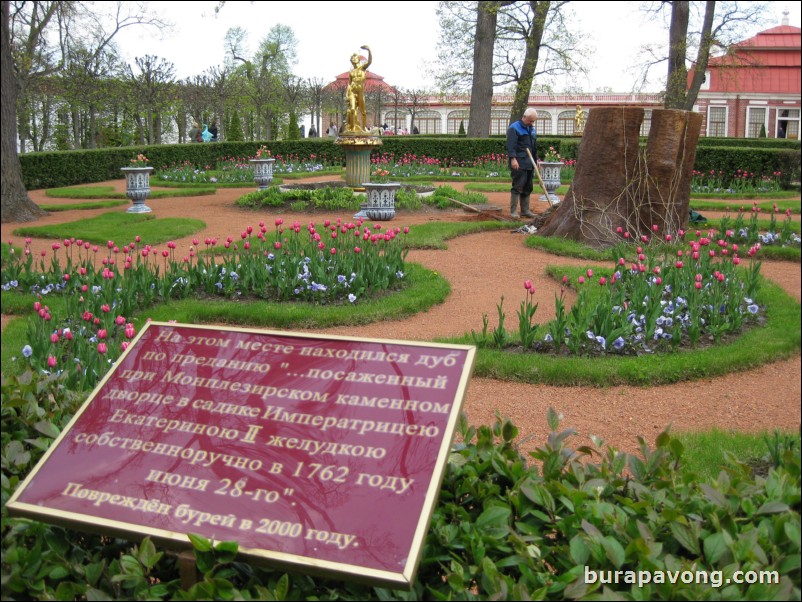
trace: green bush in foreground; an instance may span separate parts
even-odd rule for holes
[[[516,447],[517,428],[507,421],[475,429],[460,421],[460,443],[454,447],[424,547],[417,580],[412,593],[266,570],[238,561],[236,542],[213,543],[190,534],[200,580],[188,590],[181,589],[176,553],[158,548],[147,538],[138,544],[7,516],[4,503],[78,408],[81,398],[65,389],[61,378],[27,375],[2,380],[2,596],[3,600],[54,599],[153,599],[157,600],[244,599],[280,600],[529,599],[800,599],[800,448],[773,445],[773,465],[765,476],[756,476],[748,466],[731,459],[715,480],[707,482],[683,468],[682,444],[666,432],[659,436],[654,451],[642,440],[639,455],[625,455],[594,439],[592,446],[569,448],[570,430],[558,432],[558,417],[549,412],[550,433],[546,444],[531,453],[534,465]],[[743,577],[755,583],[734,583]]]

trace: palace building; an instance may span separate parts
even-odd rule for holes
[[[782,25],[764,31],[731,47],[726,55],[710,57],[706,75],[693,110],[703,114],[702,136],[799,138],[802,61],[801,28],[788,25],[787,10]],[[419,95],[402,94],[379,75],[368,71],[365,90],[369,126],[387,125],[394,132],[429,134],[457,134],[468,129],[470,95],[423,94]],[[640,133],[647,136],[651,122],[651,110],[663,107],[663,94],[606,93],[532,94],[528,104],[538,110],[537,130],[540,135],[573,135],[578,107],[586,114],[595,107],[627,106],[644,108],[646,114]],[[513,99],[512,95],[493,95],[489,135],[503,135],[508,127]],[[326,88],[330,94],[343,94],[350,76],[344,71]],[[330,113],[326,122],[342,123],[344,114]]]

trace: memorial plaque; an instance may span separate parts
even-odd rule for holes
[[[402,588],[412,587],[431,514],[437,497],[475,354],[474,347],[148,322],[7,504],[11,514],[135,539],[148,535],[169,547],[190,547],[187,534],[195,533],[216,541],[234,540],[249,559],[282,568]]]

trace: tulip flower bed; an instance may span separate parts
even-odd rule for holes
[[[721,170],[710,170],[707,174],[696,170],[692,170],[692,176],[691,189],[692,193],[750,194],[778,192],[782,189],[780,182],[783,174],[779,170],[769,174],[758,174],[739,169],[734,174],[726,174]]]
[[[232,235],[220,244],[217,239],[196,240],[183,255],[171,241],[161,250],[138,240],[120,247],[109,240],[104,253],[100,247],[76,239],[53,244],[49,263],[45,252],[36,263],[27,245],[21,255],[13,254],[2,270],[2,289],[34,295],[37,300],[31,305],[35,315],[28,325],[28,344],[21,350],[27,366],[41,372],[68,372],[68,384],[82,390],[91,389],[137,333],[131,317],[140,309],[170,300],[197,295],[236,300],[258,299],[287,302],[298,301],[319,304],[350,304],[403,285],[407,250],[400,235],[409,233],[408,228],[374,226],[325,220],[320,230],[312,223],[303,228],[299,221],[287,226],[278,218],[272,234],[262,221],[258,227],[247,226],[236,241]]]
[[[227,184],[249,186],[253,184],[253,167],[249,164],[249,157],[227,157],[212,165],[196,165],[188,161],[161,169],[153,174],[152,178],[154,185],[161,185],[173,183],[182,184]],[[305,158],[297,155],[274,155],[275,161],[273,168],[273,173],[279,175],[298,173],[312,175],[325,172],[334,168],[342,169],[338,166],[333,166],[320,160],[314,153]]]
[[[762,234],[758,222],[758,216],[761,211],[756,201],[752,207],[749,219],[745,218],[745,212],[741,209],[734,219],[726,215],[721,218],[717,236],[743,243],[752,244],[759,242],[763,245],[768,245],[800,248],[799,223],[791,220],[792,212],[790,208],[786,209],[783,220],[778,223],[778,218],[780,211],[776,203],[773,206],[773,210],[770,215],[768,229]]]
[[[498,306],[498,326],[489,333],[487,314],[483,318],[483,330],[471,334],[477,346],[503,348],[516,345],[527,351],[577,355],[609,354],[636,355],[696,346],[711,341],[718,343],[724,335],[737,335],[748,324],[756,324],[765,318],[765,309],[758,302],[760,262],[755,259],[760,242],[747,250],[748,266],[740,266],[739,246],[727,237],[716,239],[714,229],[705,235],[698,231],[696,240],[673,245],[669,234],[664,241],[643,236],[638,247],[631,245],[636,254],[628,260],[621,256],[613,270],[599,274],[590,269],[574,281],[567,276],[563,276],[563,286],[576,285],[580,294],[570,310],[566,310],[562,289],[556,300],[555,318],[546,325],[534,324],[536,287],[530,280],[524,283],[525,297],[518,311],[518,339],[514,340],[506,330],[503,297]],[[629,239],[628,233],[618,232],[624,240]],[[682,240],[686,234],[680,230],[679,236]]]

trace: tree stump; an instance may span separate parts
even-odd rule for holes
[[[641,108],[615,107],[594,109],[590,112],[579,151],[580,157],[574,179],[564,200],[539,231],[539,235],[556,236],[573,239],[595,248],[609,247],[622,240],[618,228],[636,238],[644,234],[652,236],[655,224],[661,236],[672,235],[687,224],[689,203],[691,175],[701,123],[701,114],[672,110],[654,110],[648,142],[645,151],[639,147],[639,133],[644,114]]]
[[[646,149],[646,172],[640,176],[646,185],[646,196],[641,199],[640,212],[640,223],[647,228],[657,224],[661,236],[668,234],[676,235],[678,230],[687,226],[689,215],[689,198],[695,156],[702,120],[702,114],[680,110],[655,110],[652,114],[652,121]]]

